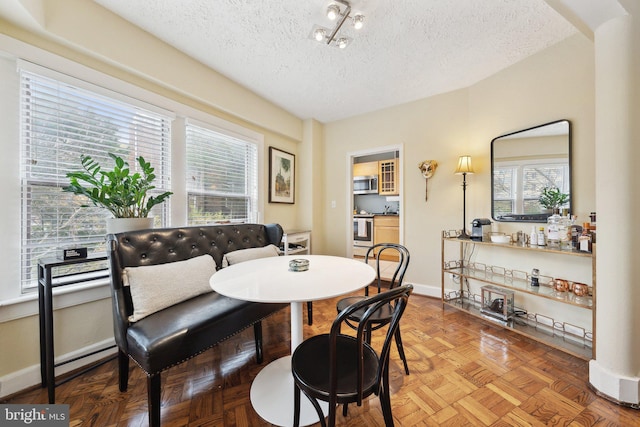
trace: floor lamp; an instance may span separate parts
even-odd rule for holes
[[[467,187],[466,179],[466,175],[474,173],[471,162],[471,156],[467,155],[459,157],[457,166],[455,172],[456,176],[457,175],[463,174],[463,185],[462,183],[463,191],[463,223],[462,232],[458,238],[467,239],[471,237],[466,233],[466,185]]]

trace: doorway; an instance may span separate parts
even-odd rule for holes
[[[348,231],[347,246],[347,253],[349,257],[359,258],[364,257],[367,247],[375,243],[390,241],[403,244],[404,240],[403,213],[403,150],[401,145],[394,145],[348,153],[347,162],[349,181],[347,194],[349,210],[347,214]],[[376,184],[372,184],[377,190],[362,191],[354,190],[354,182],[363,179],[371,179],[375,165]],[[389,186],[389,179],[393,180],[393,187]],[[366,178],[358,174],[367,173]],[[355,188],[363,188],[358,183]],[[378,228],[374,221],[378,218]],[[379,231],[376,238],[376,227]]]

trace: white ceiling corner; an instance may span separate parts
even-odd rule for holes
[[[466,87],[479,81],[575,33],[576,29],[543,0],[406,0],[400,1],[352,0],[352,9],[366,15],[365,27],[358,32],[345,23],[344,32],[353,39],[352,44],[343,50],[321,44],[308,38],[313,25],[333,26],[324,14],[330,0],[181,0],[93,0],[106,8],[302,119],[314,118],[322,122],[329,122]]]
[[[627,15],[628,12],[619,0],[601,0],[595,1],[573,0],[546,0],[550,5],[558,10],[562,10],[577,18],[577,22],[586,25],[592,33],[603,23],[611,19],[622,16]]]

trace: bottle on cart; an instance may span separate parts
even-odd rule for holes
[[[572,249],[577,250],[579,250],[579,244],[578,240],[582,233],[582,226],[575,224],[576,219],[576,215],[572,216],[572,223],[570,227],[571,245]]]
[[[559,229],[560,239],[560,248],[564,250],[572,250],[571,239],[571,226],[573,225],[573,221],[572,216],[570,216],[567,209],[563,209],[563,213],[561,217],[560,225]]]
[[[537,268],[533,268],[535,269],[532,269],[531,277],[531,281],[530,285],[534,287],[540,286],[539,285],[539,271]]]
[[[592,238],[590,230],[590,226],[588,222],[584,222],[583,225],[582,234],[578,238],[578,250],[584,252],[592,252]]]
[[[559,214],[559,208],[554,208],[552,216],[548,217],[547,222],[547,244],[549,247],[558,248],[560,247],[560,231],[562,218]]]
[[[546,246],[546,238],[543,225],[542,227],[541,225],[538,230],[537,237],[537,245],[538,247],[542,247]]]
[[[596,213],[591,211],[590,216],[590,221],[589,225],[591,236],[592,245],[596,243]]]
[[[536,227],[532,227],[531,232],[529,238],[529,243],[531,247],[536,246],[537,246],[537,232],[535,228]]]

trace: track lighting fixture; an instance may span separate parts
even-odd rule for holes
[[[360,12],[351,17],[351,5],[345,0],[336,0],[327,7],[326,17],[336,23],[333,29],[326,28],[315,24],[310,37],[317,41],[343,49],[349,45],[352,39],[343,35],[339,35],[338,32],[346,21],[350,20],[354,28],[358,30],[363,27],[365,17]]]

